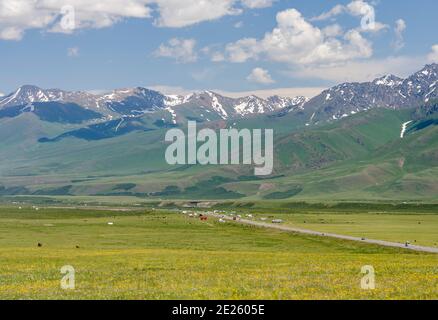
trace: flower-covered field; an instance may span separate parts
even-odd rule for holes
[[[76,210],[36,208],[1,208],[0,213],[0,299],[7,299],[438,299],[438,256],[318,237],[304,236],[225,223],[210,219],[204,222],[176,212],[89,210]],[[361,268],[367,265],[373,267],[375,272],[375,290],[365,290],[361,288]],[[61,289],[61,281],[67,274],[61,274],[62,266],[71,266],[74,270],[74,289]]]

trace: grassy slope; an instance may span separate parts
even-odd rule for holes
[[[334,200],[383,200],[387,199],[402,200],[428,199],[437,201],[438,187],[437,179],[438,151],[438,127],[432,127],[407,135],[404,139],[400,139],[401,124],[406,119],[407,114],[386,111],[382,113],[368,113],[368,120],[361,115],[355,118],[347,119],[341,125],[311,131],[307,134],[295,134],[282,139],[289,148],[283,148],[285,162],[295,158],[296,169],[288,170],[286,177],[264,182],[267,190],[257,194],[251,199],[257,199],[271,192],[286,192],[299,186],[304,190],[292,198],[307,200],[315,199]],[[319,170],[298,170],[305,164],[309,165]],[[333,164],[323,166],[328,162]]]
[[[240,177],[253,175],[251,167],[225,167],[221,166],[176,168],[167,166],[164,162],[165,145],[163,144],[165,129],[149,132],[137,132],[112,139],[88,142],[70,138],[51,144],[31,144],[41,131],[35,130],[28,138],[29,147],[20,147],[13,159],[8,159],[6,154],[11,154],[11,150],[3,147],[1,153],[5,158],[1,166],[3,175],[2,184],[8,186],[26,186],[32,192],[55,194],[59,188],[70,187],[69,193],[79,195],[119,194],[132,195],[160,192],[171,186],[176,186],[183,190],[192,186],[196,187],[193,191],[175,195],[174,198],[213,199],[218,197],[227,198],[226,191],[218,192],[218,187],[231,191],[230,197],[245,196],[252,200],[270,198],[277,198],[339,200],[393,199],[398,200],[435,200],[438,189],[437,180],[437,131],[436,126],[408,134],[404,141],[400,139],[401,124],[410,119],[411,110],[395,111],[380,109],[356,115],[328,125],[299,130],[299,124],[291,123],[287,133],[285,121],[289,118],[252,118],[236,123],[236,127],[249,127],[272,126],[276,128],[276,175],[286,175],[275,179],[243,181]],[[115,190],[119,184],[136,184],[131,190]],[[45,135],[53,135],[60,127],[43,129]],[[218,183],[212,177],[221,176],[231,180]],[[12,129],[2,126],[4,132]]]
[[[276,146],[281,163],[286,167],[299,168],[317,168],[331,162],[336,161],[366,156],[375,149],[384,145],[396,139],[400,136],[401,123],[408,118],[408,112],[401,111],[397,112],[381,109],[356,115],[332,124],[305,130],[304,132],[298,132],[279,139]]]
[[[139,212],[135,214],[98,211],[81,211],[42,209],[38,212],[27,209],[20,210],[3,208],[0,212],[0,241],[2,260],[0,267],[0,298],[46,298],[69,299],[73,298],[190,299],[202,298],[207,299],[361,299],[390,298],[437,299],[436,289],[438,278],[435,255],[415,253],[329,239],[295,235],[228,224],[222,224],[212,221],[205,223],[176,214]],[[67,292],[59,289],[60,268],[65,265],[73,265],[76,271],[76,291]],[[373,265],[377,274],[375,291],[360,290],[361,269],[365,265]],[[39,242],[43,244],[42,249],[35,246]],[[109,221],[115,222],[113,226],[107,225]]]

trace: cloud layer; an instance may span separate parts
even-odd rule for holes
[[[19,40],[23,37],[26,30],[33,29],[40,29],[44,31],[70,33],[78,29],[109,27],[123,19],[128,18],[154,19],[154,24],[161,27],[184,27],[202,22],[218,19],[224,16],[240,14],[243,10],[261,8],[272,5],[273,0],[149,0],[97,0],[93,1],[85,0],[1,0],[0,5],[0,40]],[[70,20],[74,25],[65,24],[66,20]]]

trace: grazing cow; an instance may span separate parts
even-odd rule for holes
[[[200,216],[200,220],[203,221],[207,221],[208,219],[208,217],[206,216]]]
[[[38,247],[42,247],[43,245],[40,243],[38,243]]]

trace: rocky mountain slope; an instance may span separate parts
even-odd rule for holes
[[[306,103],[304,107],[310,114],[309,123],[313,124],[321,121],[330,120],[335,120],[355,114],[359,112],[375,108],[386,108],[395,109],[416,107],[438,97],[438,64],[431,64],[407,78],[402,79],[393,75],[389,75],[376,79],[372,82],[358,83],[344,83],[333,87],[323,92]]]
[[[275,96],[265,99],[254,96],[239,98],[229,98],[210,91],[195,93],[186,96],[172,95],[165,95],[159,92],[140,87],[127,89],[118,89],[106,94],[94,94],[86,92],[73,92],[56,89],[45,90],[35,86],[25,85],[8,95],[0,98],[0,108],[4,115],[17,115],[11,108],[27,112],[35,110],[29,106],[36,103],[41,104],[52,103],[52,107],[68,104],[78,106],[96,113],[95,119],[109,120],[125,117],[135,117],[154,112],[161,115],[162,111],[166,112],[173,123],[193,118],[202,121],[225,120],[275,112],[287,108],[300,108],[308,100],[304,97],[288,98]]]

